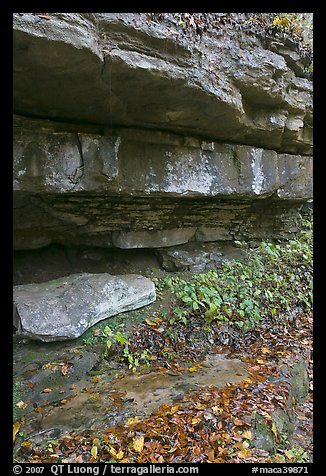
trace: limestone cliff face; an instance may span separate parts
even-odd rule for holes
[[[29,14],[14,14],[14,240],[16,249],[37,248],[51,243],[124,248],[160,248],[192,242],[251,240],[288,237],[294,232],[297,213],[303,203],[312,197],[312,83],[306,72],[306,66],[294,42],[276,37],[265,38],[227,26],[210,30],[199,37],[189,38],[167,22],[153,22],[144,14],[103,14],[51,13],[46,21]]]

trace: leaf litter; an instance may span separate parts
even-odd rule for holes
[[[260,414],[275,436],[279,436],[271,418],[277,407],[285,408],[287,404],[288,388],[285,382],[280,384],[278,379],[280,366],[292,366],[298,354],[305,356],[311,355],[311,327],[312,315],[302,313],[295,326],[289,326],[286,333],[282,324],[261,330],[260,337],[245,347],[245,351],[237,351],[235,355],[247,364],[248,376],[239,383],[226,385],[220,389],[211,385],[184,392],[178,402],[170,404],[164,403],[147,417],[135,415],[116,425],[99,432],[93,431],[84,431],[79,434],[73,431],[51,443],[51,448],[46,444],[36,445],[26,438],[16,452],[16,461],[33,463],[76,462],[91,462],[152,463],[209,462],[213,463],[228,462],[293,462],[293,451],[279,449],[272,456],[264,450],[258,449],[253,445],[253,413]],[[312,430],[311,426],[312,392],[310,387],[309,397],[303,402],[292,401],[299,428],[293,441],[310,455],[312,451],[311,444]],[[187,370],[194,375],[203,363],[198,360],[192,360],[191,365],[186,366],[180,365],[179,353],[177,361],[170,360],[168,368],[163,366],[161,361],[154,361],[152,367],[155,371],[163,374],[172,370],[174,374],[178,375]],[[112,406],[123,408],[125,394],[112,390],[108,395]],[[14,422],[14,441],[24,423]],[[97,398],[97,393],[93,387],[85,388],[92,398]],[[98,385],[98,377],[90,379],[90,385]],[[189,355],[185,349],[184,360],[189,362]],[[310,358],[310,375],[312,370],[312,362]],[[152,324],[148,324],[149,329],[153,328]]]

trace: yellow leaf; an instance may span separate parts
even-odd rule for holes
[[[22,442],[21,445],[22,447],[26,448],[30,448],[32,443],[31,440],[26,440]]]
[[[152,326],[156,326],[158,324],[155,322],[151,321],[147,318],[146,317],[145,321],[148,325]]]
[[[193,367],[188,368],[189,372],[196,372],[197,371],[197,367],[193,366]]]
[[[116,453],[116,458],[120,460],[123,458],[124,454],[125,453],[121,450],[120,449],[118,453]]]
[[[198,418],[192,418],[191,422],[192,424],[196,424],[200,422],[202,420]]]
[[[144,436],[140,436],[140,437],[134,439],[133,442],[133,447],[135,451],[140,452],[143,450],[144,444]]]
[[[256,359],[257,363],[261,364],[265,364],[265,361],[261,359],[257,359],[257,361]]]
[[[99,378],[97,377],[93,377],[89,380],[93,383],[97,383],[99,380]]]
[[[16,421],[13,426],[13,441],[15,441],[16,437],[17,434],[20,428],[20,422]]]
[[[97,457],[97,453],[98,449],[97,451],[97,446],[93,446],[91,450],[91,454],[95,460]]]
[[[84,463],[82,455],[79,455],[79,457],[78,455],[74,461],[74,463]]]
[[[268,348],[264,347],[263,347],[259,350],[261,350],[261,352],[265,354],[270,353],[270,350]]]
[[[276,427],[274,423],[272,423],[271,430],[277,439],[278,434],[277,436],[277,431]]]
[[[251,431],[247,430],[243,432],[242,435],[245,438],[249,440],[252,440],[252,435]]]
[[[135,418],[130,417],[132,418],[128,418],[126,423],[128,426],[138,422],[140,421],[140,417],[138,416],[133,417]]]
[[[170,413],[173,414],[177,412],[180,408],[180,404],[177,404],[171,407],[173,408],[170,409]]]

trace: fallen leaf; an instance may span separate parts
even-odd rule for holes
[[[97,446],[93,446],[91,450],[91,454],[95,460],[97,457],[97,453],[98,451]]]
[[[140,437],[134,439],[133,442],[133,447],[135,451],[140,452],[143,450],[144,444],[144,436],[140,436]]]
[[[36,385],[31,382],[26,382],[26,385],[31,389],[33,389],[35,386]]]
[[[20,424],[21,425],[19,421],[16,421],[13,426],[13,442],[15,441],[16,437],[17,434],[20,428]]]
[[[247,430],[243,432],[242,435],[245,438],[249,440],[252,440],[252,435],[251,431]]]
[[[74,463],[82,463],[80,464],[84,463],[84,461],[82,455],[79,455],[74,461]]]
[[[119,460],[121,460],[123,458],[124,454],[124,452],[120,449],[118,453],[117,452],[115,457]]]
[[[188,368],[189,372],[196,372],[198,370],[197,367],[193,366],[193,367]]]
[[[68,362],[65,362],[62,367],[61,370],[62,375],[67,376],[69,374],[70,370],[70,366]]]
[[[23,409],[27,407],[27,404],[23,401],[18,401],[20,402],[16,403],[16,406],[21,409]]]
[[[89,380],[93,383],[97,383],[99,380],[99,378],[97,377],[93,377]]]
[[[132,418],[128,418],[126,422],[126,425],[130,426],[131,425],[140,421],[140,417],[138,416],[136,416]]]
[[[42,391],[42,393],[51,393],[52,391],[52,389],[48,388],[44,388]]]
[[[202,419],[196,418],[192,418],[191,422],[192,424],[196,424],[202,421],[200,420]]]
[[[157,324],[156,322],[152,321],[147,318],[146,317],[145,321],[148,325],[152,326],[156,326]]]
[[[274,423],[272,423],[271,430],[277,439],[278,436],[276,427]]]
[[[238,457],[240,457],[242,459],[248,459],[251,455],[251,450],[249,448],[245,448],[243,449],[237,453]]]
[[[261,352],[265,354],[270,353],[270,350],[268,348],[264,347],[263,347],[259,350],[261,350]]]
[[[234,420],[234,424],[237,426],[246,426],[250,425],[248,423],[238,419],[239,418],[235,418]]]

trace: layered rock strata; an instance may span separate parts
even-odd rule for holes
[[[278,37],[263,39],[228,26],[214,29],[198,38],[188,38],[170,24],[153,22],[144,14],[66,14],[49,14],[49,20],[36,20],[33,14],[14,14],[14,240],[15,249],[32,249],[55,243],[72,246],[132,248],[163,248],[198,243],[245,241],[288,238],[295,233],[300,207],[312,197],[312,85],[295,44]]]

